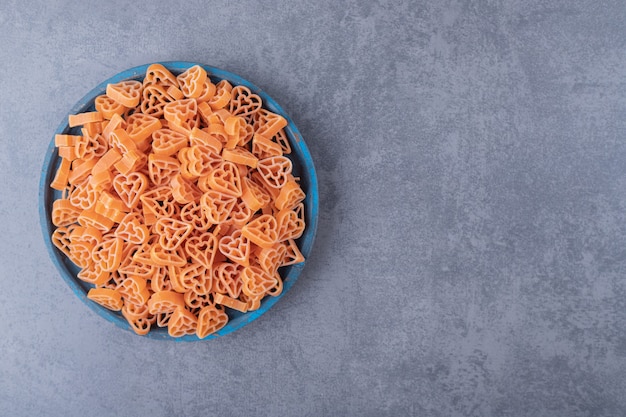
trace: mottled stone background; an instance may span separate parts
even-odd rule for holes
[[[198,1],[108,2],[3,0],[0,5],[0,331],[0,416],[207,416],[625,416],[626,410],[626,4],[622,1],[571,0],[467,1]],[[320,182],[321,214],[317,241],[305,271],[290,293],[259,320],[232,335],[206,343],[175,344],[142,339],[106,323],[77,300],[49,261],[40,230],[37,209],[38,182],[45,150],[65,112],[93,86],[125,68],[159,60],[193,60],[233,71],[261,86],[290,113],[306,139],[316,163]]]

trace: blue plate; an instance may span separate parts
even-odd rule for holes
[[[207,72],[214,83],[224,79],[235,85],[244,85],[263,99],[263,107],[286,118],[289,124],[285,129],[292,148],[291,159],[293,163],[293,174],[301,179],[300,185],[306,194],[305,205],[305,214],[306,228],[301,238],[297,240],[298,247],[306,259],[310,254],[316,233],[318,220],[318,185],[313,161],[304,140],[292,120],[274,100],[254,84],[232,73],[210,66],[200,64]],[[46,245],[51,258],[63,278],[77,296],[90,308],[104,318],[122,328],[132,332],[132,330],[120,313],[113,312],[88,299],[86,295],[92,286],[78,279],[76,274],[81,270],[51,243],[51,236],[55,228],[51,221],[52,202],[61,197],[61,193],[49,187],[59,165],[60,161],[54,142],[53,136],[44,159],[39,189],[39,206],[40,220]],[[284,281],[283,293],[276,297],[266,296],[258,310],[246,313],[241,313],[227,308],[229,323],[216,333],[201,340],[207,340],[230,333],[252,322],[263,314],[288,292],[296,281],[306,263],[282,267],[279,271]],[[107,84],[128,80],[142,80],[150,63],[123,71],[101,83],[81,99],[70,111],[68,115],[94,110],[94,99],[105,92]],[[179,338],[170,338],[166,328],[155,327],[145,336],[153,339],[183,341],[200,341],[195,335],[189,335]],[[160,63],[176,75],[197,64],[190,62],[173,61]],[[79,134],[78,130],[69,128],[67,115],[54,134]]]

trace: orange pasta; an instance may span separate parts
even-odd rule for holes
[[[259,309],[265,296],[278,296],[282,291],[281,267],[305,261],[295,241],[305,230],[304,205],[305,193],[292,173],[291,150],[284,129],[288,125],[285,118],[264,108],[261,98],[244,86],[234,86],[225,80],[214,82],[202,67],[197,65],[176,76],[160,64],[152,64],[142,81],[124,81],[106,86],[106,92],[95,99],[94,110],[69,116],[69,126],[81,134],[59,134],[54,137],[61,162],[50,186],[64,194],[52,204],[51,220],[56,228],[51,237],[52,243],[81,269],[77,277],[92,286],[86,297],[106,308],[120,312],[137,334],[146,335],[153,326],[166,327],[171,337],[194,335],[202,339],[222,329],[229,321],[228,311],[235,310],[243,313]]]

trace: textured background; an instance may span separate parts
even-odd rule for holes
[[[351,416],[626,416],[626,129],[626,4],[622,1],[339,1],[227,2],[108,2],[3,0],[0,6],[0,276],[0,414],[16,416],[214,415]],[[49,261],[40,231],[37,209],[38,181],[46,147],[65,112],[93,86],[125,68],[159,60],[194,60],[233,71],[261,86],[283,106],[299,126],[316,162],[320,182],[321,214],[318,238],[306,269],[295,287],[262,318],[232,335],[205,343],[178,344],[153,341],[124,332],[99,318],[77,300]]]

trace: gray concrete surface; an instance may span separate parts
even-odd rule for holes
[[[1,1],[0,8],[0,275],[0,416],[207,416],[626,416],[626,178],[626,4],[622,1],[366,1],[198,2]],[[308,143],[317,165],[321,196],[321,221],[315,248],[303,275],[289,294],[262,318],[228,337],[204,343],[179,344],[151,341],[124,332],[101,320],[75,298],[49,261],[38,224],[37,189],[44,152],[63,114],[94,85],[125,68],[156,60],[194,60],[233,71],[263,87],[292,115]]]

